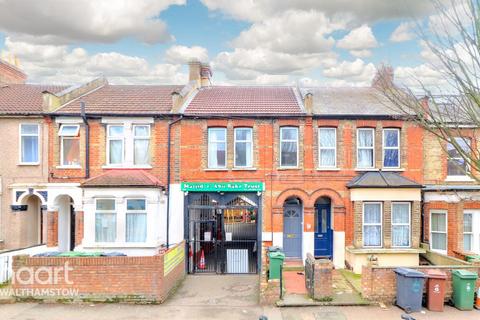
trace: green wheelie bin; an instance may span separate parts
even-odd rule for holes
[[[269,279],[280,279],[281,265],[282,267],[285,258],[285,254],[283,252],[279,251],[271,251],[273,252],[269,252]]]
[[[452,273],[453,293],[452,297],[454,305],[457,309],[462,310],[472,310],[474,303],[475,284],[478,276],[476,272],[473,272],[465,270],[453,270]]]

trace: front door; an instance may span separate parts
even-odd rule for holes
[[[283,246],[284,252],[286,257],[298,258],[302,258],[302,222],[301,205],[286,205],[284,208],[284,223],[283,242]]]
[[[73,205],[70,205],[70,235],[69,237],[70,241],[69,246],[69,250],[72,251],[75,249],[75,227],[76,229],[75,222],[75,213]]]
[[[331,211],[330,204],[323,204],[321,205],[316,205],[315,210],[315,234],[314,253],[315,257],[326,257],[331,258],[333,249],[333,233],[331,227]]]

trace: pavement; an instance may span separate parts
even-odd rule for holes
[[[269,320],[324,320],[369,319],[381,320],[399,319],[403,312],[396,307],[381,308],[377,306],[343,307],[313,307],[291,308],[261,307],[257,304],[258,294],[258,276],[188,276],[175,295],[164,304],[160,305],[95,304],[51,304],[21,303],[0,305],[0,319],[5,320],[13,319],[18,320],[88,320],[95,319],[116,320],[127,319],[131,320],[150,319],[198,319],[257,320],[261,315],[265,315]],[[420,320],[432,319],[439,320],[453,320],[458,319],[467,320],[480,319],[480,311],[459,311],[448,306],[444,313],[436,313],[428,312],[411,314],[415,319]]]

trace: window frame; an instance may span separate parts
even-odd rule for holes
[[[208,127],[207,130],[207,165],[208,169],[226,169],[228,164],[227,163],[228,155],[227,157],[228,149],[228,145],[227,128],[223,127]],[[216,144],[219,143],[224,143],[225,145],[224,166],[212,166],[210,162],[210,144],[211,142]],[[222,141],[216,141],[218,140],[212,141],[210,139],[210,132],[213,130],[222,130],[224,133],[225,139]]]
[[[447,169],[447,179],[454,180],[459,179],[463,181],[466,177],[468,177],[471,172],[471,169],[469,163],[465,161],[465,172],[461,175],[459,175],[449,174],[448,169],[450,160],[451,161],[455,161],[455,159],[465,160],[462,158],[464,157],[450,157],[448,154],[448,146],[452,144],[448,141],[447,144],[446,148],[447,160],[447,165],[446,163]],[[471,148],[472,141],[472,137],[463,137],[459,136],[457,137],[453,137],[453,139],[459,139],[463,140],[463,142],[467,141],[470,146],[469,148]],[[467,153],[471,153],[471,149],[469,149]]]
[[[79,135],[80,131],[80,125],[76,124],[61,124],[58,133],[59,138],[60,136],[60,167],[65,168],[81,168],[81,163],[80,159],[81,155],[80,146],[80,139]],[[64,140],[79,140],[79,163],[77,164],[72,165],[66,164],[64,162]],[[62,133],[62,129],[66,126],[76,127],[76,129],[75,134],[66,134]]]
[[[356,168],[359,169],[373,169],[376,167],[375,146],[375,129],[373,128],[357,128],[357,135],[356,139],[357,146],[356,144],[357,153],[357,157]],[[360,167],[359,164],[359,159],[360,149],[365,150],[372,150],[372,166],[368,167]],[[359,132],[362,131],[368,131],[372,132],[372,147],[360,147],[359,140]]]
[[[467,252],[473,252],[474,250],[475,243],[474,242],[474,216],[473,212],[465,211],[463,213],[463,251]],[[466,214],[471,216],[472,225],[471,223],[471,231],[469,232],[465,232],[465,223],[464,223]],[[471,236],[470,246],[470,250],[468,251],[465,248],[465,235],[467,234]]]
[[[132,244],[143,244],[148,242],[148,208],[147,210],[148,203],[146,198],[138,197],[127,197],[129,198],[125,198],[125,226],[124,239],[125,243]],[[146,219],[145,230],[145,241],[127,241],[127,227],[128,229],[127,218],[128,214],[145,214]],[[128,200],[143,200],[145,203],[145,210],[128,210]]]
[[[234,128],[234,167],[237,168],[252,168],[253,166],[253,128],[251,127],[238,127]],[[250,158],[250,165],[241,166],[237,165],[236,155],[237,153],[236,145],[237,147],[237,142],[246,144],[250,142],[250,153],[251,157]],[[249,130],[251,134],[250,135],[251,139],[250,141],[246,140],[242,140],[238,141],[237,138],[236,134],[237,130]]]
[[[325,169],[333,169],[337,168],[337,128],[335,127],[319,127],[317,131],[318,139],[317,138],[318,148],[318,168]],[[321,131],[323,130],[333,130],[334,134],[334,138],[335,142],[334,147],[322,147],[320,142],[321,138]],[[334,165],[332,166],[322,166],[321,163],[321,151],[324,150],[334,150]]]
[[[410,202],[402,201],[393,201],[395,202],[391,202],[391,222],[392,248],[410,248],[412,244],[411,238],[412,226],[411,224],[412,220],[412,205]],[[394,244],[393,239],[393,227],[395,226],[408,226],[409,230],[408,235],[408,245],[406,246],[399,246]],[[393,209],[395,204],[407,204],[408,206],[408,215],[409,219],[408,224],[404,223],[394,223],[393,214],[394,216],[394,209]]]
[[[20,123],[19,126],[19,147],[20,145],[19,152],[19,165],[40,165],[41,145],[40,139],[41,133],[41,127],[39,123]],[[26,137],[37,137],[37,161],[29,162],[27,162],[23,161],[23,139],[21,139],[25,136]],[[37,128],[37,134],[23,134],[22,131],[22,126],[24,126],[25,125],[36,126]]]
[[[282,126],[279,131],[280,139],[280,155],[279,160],[280,164],[280,168],[298,168],[299,166],[299,152],[300,154],[299,145],[299,127],[291,126]],[[283,142],[295,142],[296,144],[296,164],[294,165],[284,165],[282,162],[282,157],[283,147],[282,149]],[[291,139],[284,140],[282,137],[282,131],[286,129],[295,129],[297,133],[297,137],[295,140]]]
[[[362,247],[367,248],[383,248],[383,242],[384,244],[383,237],[383,202],[379,201],[367,201],[362,203]],[[364,227],[366,226],[365,221],[365,205],[367,204],[379,204],[380,206],[380,223],[368,223],[367,226],[375,226],[379,225],[380,227],[380,245],[378,246],[369,246],[365,245],[365,232]]]
[[[119,221],[118,208],[117,203],[115,198],[101,197],[103,198],[95,198],[95,211],[94,236],[94,243],[99,244],[107,244],[118,243],[118,239],[119,233],[118,234]],[[115,217],[115,236],[113,241],[97,241],[96,234],[96,217],[97,213],[104,214],[113,214]],[[97,207],[97,202],[100,200],[113,200],[114,205],[114,209],[112,210],[98,210]]]
[[[133,124],[132,127],[132,138],[133,162],[133,166],[146,166],[151,164],[150,148],[151,146],[151,126],[146,124]],[[148,162],[144,164],[136,164],[135,153],[135,142],[138,140],[147,140],[148,142],[147,152],[149,156]],[[148,129],[148,136],[136,136],[135,131],[136,126],[137,127],[147,127]]]
[[[382,131],[382,167],[388,169],[397,169],[401,168],[401,143],[400,139],[401,139],[400,129],[398,128],[384,128]],[[398,165],[396,166],[386,166],[385,163],[385,151],[387,150],[398,150],[398,157],[397,162],[398,160]],[[386,146],[385,133],[387,131],[395,131],[397,134],[397,139],[398,143],[397,147],[388,147]]]
[[[430,211],[429,229],[429,234],[430,250],[436,252],[447,255],[448,249],[448,212],[445,210],[441,210],[435,209]],[[445,216],[445,232],[441,231],[433,231],[432,228],[432,217],[434,213],[437,214],[444,214]],[[445,234],[445,250],[433,248],[433,236],[432,238],[433,233],[440,234]]]
[[[126,130],[125,124],[119,124],[108,124],[107,127],[107,140],[107,151],[106,159],[107,157],[107,165],[113,167],[121,167],[125,165],[125,144],[126,146],[125,139],[126,141],[125,132],[125,128]],[[110,155],[110,142],[113,140],[121,140],[122,142],[122,159],[121,163],[112,164],[111,162]],[[122,127],[123,129],[123,134],[121,138],[119,137],[114,137],[110,136],[110,128],[113,127]]]

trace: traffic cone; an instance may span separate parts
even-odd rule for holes
[[[476,302],[475,304],[475,308],[480,310],[480,287],[477,292]]]
[[[202,248],[201,255],[199,265],[199,269],[203,269],[201,270],[205,269],[205,258],[204,251]]]

